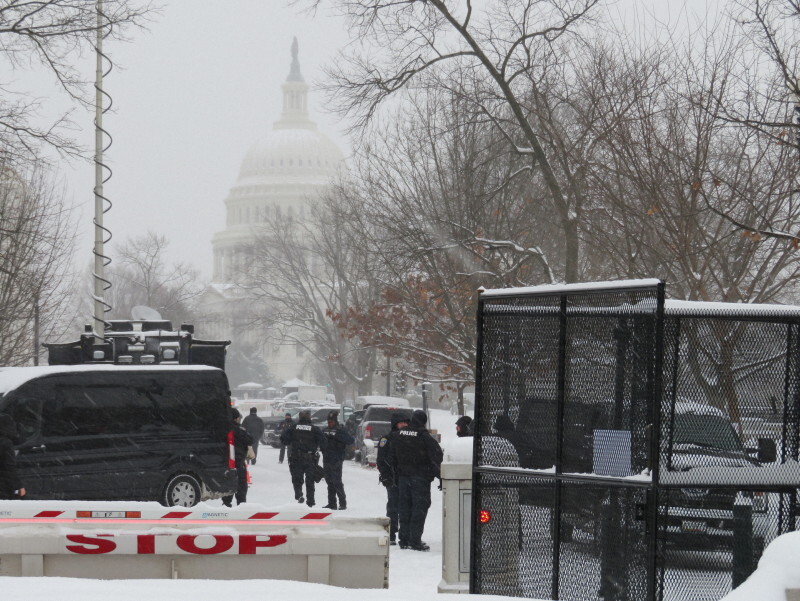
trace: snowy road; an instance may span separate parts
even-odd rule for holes
[[[389,590],[366,590],[340,589],[323,585],[271,580],[223,581],[169,580],[125,580],[101,581],[55,578],[0,578],[4,599],[32,601],[173,601],[177,599],[207,600],[248,599],[310,599],[323,598],[327,601],[351,601],[355,598],[368,598],[374,601],[412,600],[417,601],[445,601],[454,597],[436,594],[441,575],[442,493],[432,486],[432,502],[423,539],[431,545],[431,551],[426,553],[390,547]],[[287,463],[278,464],[278,450],[262,446],[256,466],[251,466],[253,482],[248,495],[249,504],[255,511],[297,509]],[[349,509],[336,515],[372,517],[385,515],[386,496],[374,468],[362,468],[357,462],[345,461],[343,474]],[[727,562],[708,553],[707,562],[697,563],[697,556],[673,567],[680,572],[679,581],[685,586],[691,584],[708,593],[693,598],[706,600],[719,599],[720,591],[728,588],[730,576],[719,568]],[[569,579],[575,584],[597,573],[597,558],[579,546],[569,552],[572,558]],[[432,425],[441,431],[443,447],[455,438],[454,417],[444,411],[431,411]],[[550,579],[549,573],[539,575],[528,572],[521,583],[523,590],[543,590],[541,578]],[[317,487],[317,509],[328,502],[324,481]],[[664,591],[666,599],[685,599],[685,590],[671,590]],[[520,560],[529,567],[538,563],[529,557]],[[527,553],[533,552],[537,545],[527,540]],[[507,598],[486,595],[480,598],[487,601]],[[207,503],[212,507],[221,507],[221,500]]]
[[[248,599],[324,599],[328,601],[350,601],[361,596],[376,601],[411,600],[415,601],[452,600],[452,595],[438,595],[436,591],[441,575],[442,495],[433,485],[432,500],[423,538],[431,547],[431,551],[425,553],[391,547],[389,590],[357,590],[314,584],[268,580],[227,581],[167,580],[124,580],[102,581],[56,578],[0,578],[4,599],[31,601],[172,601],[176,599],[207,600]],[[261,446],[256,466],[251,466],[253,482],[248,494],[248,504],[259,510],[297,509],[299,504],[295,501],[287,463],[278,464],[278,450]],[[343,476],[349,508],[340,515],[371,517],[385,515],[386,495],[374,468],[363,468],[353,461],[345,461]],[[431,425],[442,433],[442,444],[455,437],[454,417],[445,411],[433,410],[431,414]],[[327,503],[327,490],[323,481],[317,488],[317,508]],[[211,501],[208,505],[221,507],[221,501]],[[487,601],[504,597],[482,596]]]

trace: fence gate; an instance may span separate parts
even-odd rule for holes
[[[664,302],[664,284],[656,279],[600,285],[588,284],[485,291],[479,300],[475,451],[473,477],[472,592],[570,601],[609,600],[719,599],[751,571],[764,545],[779,533],[795,529],[797,518],[797,453],[799,308],[776,312],[731,310],[720,316],[701,303]],[[758,412],[773,411],[769,424]]]

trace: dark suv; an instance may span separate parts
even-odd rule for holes
[[[370,405],[365,410],[363,419],[357,428],[356,437],[356,454],[362,465],[374,467],[376,463],[376,451],[378,440],[391,431],[391,414],[400,413],[410,419],[414,409],[402,407],[393,407],[385,405]]]

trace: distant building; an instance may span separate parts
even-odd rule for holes
[[[308,114],[308,86],[303,79],[298,58],[298,46],[296,38],[292,45],[292,61],[289,75],[282,87],[283,107],[281,116],[269,134],[250,148],[242,163],[237,180],[225,200],[226,210],[225,229],[214,234],[212,241],[213,251],[212,283],[201,298],[199,311],[204,317],[201,330],[206,336],[233,340],[232,355],[237,345],[259,355],[279,383],[295,378],[313,381],[309,359],[301,348],[270,337],[269,333],[251,326],[251,316],[259,309],[236,279],[245,258],[243,248],[255,240],[255,226],[268,215],[276,213],[292,215],[302,220],[309,200],[319,195],[343,166],[344,156],[334,142],[319,130]]]

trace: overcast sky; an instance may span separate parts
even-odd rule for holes
[[[311,85],[322,79],[322,68],[348,41],[343,22],[323,12],[311,17],[287,6],[285,0],[229,0],[223,3],[192,0],[163,0],[163,12],[155,17],[148,31],[132,31],[130,43],[108,43],[105,49],[115,61],[115,68],[104,84],[114,103],[114,112],[106,117],[104,124],[115,140],[105,157],[115,172],[104,190],[115,205],[105,218],[116,242],[151,229],[167,235],[171,241],[171,259],[192,263],[206,277],[210,277],[212,234],[224,228],[224,200],[237,177],[240,164],[251,144],[268,134],[281,109],[281,86],[289,72],[292,36],[298,37],[302,74]],[[75,260],[83,267],[91,262],[94,169],[91,164],[61,165],[70,195],[81,210],[81,235]],[[651,10],[661,19],[674,20],[686,11],[702,14],[719,3],[713,0],[618,0],[612,9],[630,17],[635,14],[639,23],[652,23]],[[321,110],[322,94],[311,92],[312,119],[348,153],[348,143],[334,117]],[[74,115],[85,130],[81,138],[87,146],[93,146],[92,114]],[[86,57],[87,77],[93,77],[94,62]]]
[[[210,278],[212,233],[224,228],[224,200],[236,180],[242,160],[251,144],[267,135],[281,111],[281,86],[290,71],[292,37],[297,35],[302,73],[310,85],[322,78],[321,67],[347,40],[342,22],[320,13],[313,19],[285,6],[284,0],[229,0],[225,3],[190,0],[165,0],[162,14],[157,16],[147,32],[133,31],[131,43],[107,43],[105,49],[116,65],[105,81],[105,89],[113,97],[113,112],[106,115],[104,125],[114,139],[105,157],[115,173],[104,189],[114,206],[104,219],[116,242],[151,229],[167,235],[171,241],[173,259],[190,262]],[[64,169],[70,194],[81,208],[83,237],[76,251],[80,266],[91,262],[94,170],[91,164],[80,163]],[[312,119],[347,152],[347,144],[334,118],[318,109],[318,93],[311,97]],[[92,115],[85,115],[88,124],[82,140],[93,145]]]

